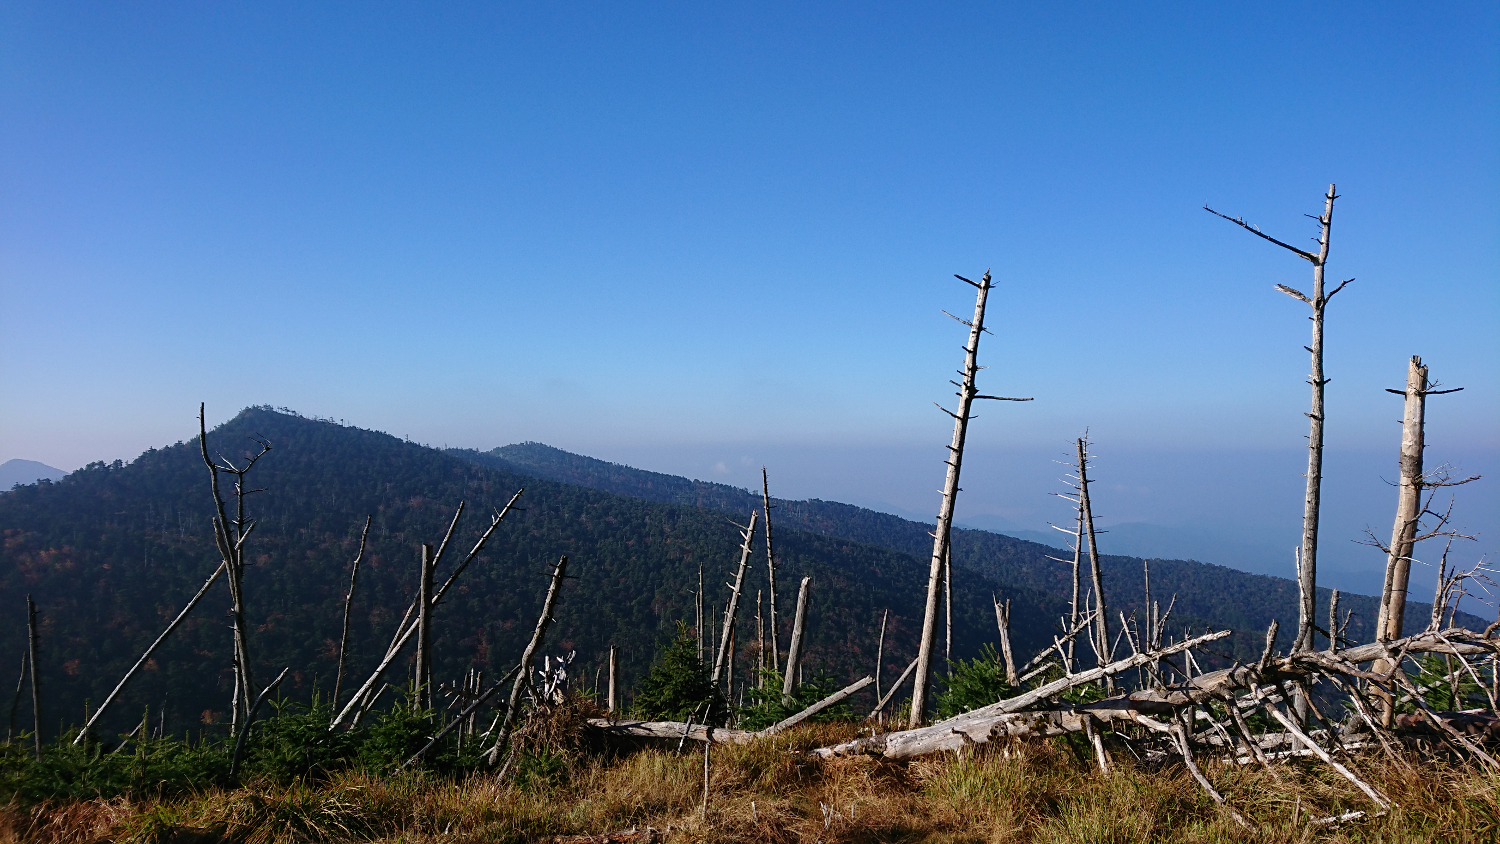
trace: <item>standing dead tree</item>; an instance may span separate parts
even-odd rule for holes
[[[431,646],[432,617],[435,606],[432,601],[434,566],[432,545],[422,544],[420,558],[417,623],[417,641],[415,671],[416,700],[418,708],[425,711],[433,709],[434,700],[432,685],[433,672]]]
[[[257,524],[246,517],[245,500],[247,496],[265,489],[246,489],[245,479],[259,459],[271,450],[271,444],[263,438],[252,437],[259,449],[256,453],[247,455],[238,467],[220,453],[217,460],[211,459],[207,445],[204,404],[200,403],[200,450],[202,458],[211,475],[211,489],[216,511],[213,520],[216,543],[221,555],[230,588],[235,686],[231,706],[231,732],[237,733],[247,717],[252,704],[250,662],[243,585],[245,565],[245,543]],[[234,517],[230,519],[219,481],[220,473],[232,476],[235,505]]]
[[[332,705],[336,707],[340,698],[345,665],[349,631],[351,606],[360,566],[366,545],[366,540],[373,516],[368,516],[361,533],[359,548],[352,565],[349,587],[345,597],[342,626],[335,686],[332,698]]]
[[[936,646],[938,605],[951,538],[952,517],[959,487],[962,459],[972,402],[978,399],[1028,401],[1032,399],[979,395],[975,382],[980,367],[977,363],[980,337],[986,330],[984,323],[987,295],[991,288],[991,277],[988,269],[978,282],[954,275],[977,289],[973,319],[969,320],[947,315],[970,328],[960,382],[949,381],[957,387],[958,404],[956,412],[937,406],[955,420],[940,508],[933,536],[934,540],[914,684],[910,721],[913,728],[924,719],[933,652]]]
[[[396,631],[388,648],[377,667],[332,720],[328,729],[333,730],[353,720],[357,722],[359,716],[372,705],[380,690],[380,679],[408,641],[415,635],[418,626],[416,618],[420,597],[414,596]],[[430,605],[436,606],[459,576],[481,552],[502,521],[515,507],[516,503],[524,492],[524,487],[513,495],[504,507],[493,515],[490,523],[471,549],[433,594]],[[434,570],[441,560],[455,531],[464,507],[461,503],[433,559]]]
[[[1253,234],[1292,252],[1313,264],[1313,286],[1311,296],[1282,284],[1276,284],[1275,289],[1308,305],[1311,309],[1312,332],[1310,345],[1305,347],[1312,357],[1309,381],[1311,388],[1309,451],[1300,560],[1298,575],[1300,593],[1299,624],[1295,647],[1299,650],[1311,650],[1315,627],[1316,569],[1324,437],[1324,392],[1329,379],[1324,377],[1323,354],[1324,316],[1327,303],[1354,278],[1346,279],[1325,295],[1324,271],[1329,252],[1333,205],[1337,197],[1334,184],[1329,184],[1323,214],[1318,218],[1320,232],[1316,254],[1298,248],[1265,234],[1242,218],[1232,218],[1205,206],[1205,210],[1240,226]]]
[[[35,756],[38,761],[41,757],[42,747],[41,695],[39,688],[38,658],[40,645],[37,629],[37,615],[36,606],[29,593],[26,598],[27,606],[28,640],[28,663],[30,667],[30,685],[33,709],[34,729],[33,733]]]
[[[769,595],[769,624],[770,666],[773,671],[779,671],[779,634],[776,597],[776,568],[772,540],[772,527],[770,510],[774,508],[770,500],[766,468],[763,466],[763,506],[765,521],[767,568]]]
[[[732,673],[732,639],[745,573],[747,568],[752,545],[757,514],[752,510],[748,526],[741,526],[743,540],[740,550],[740,558],[734,582],[731,586],[731,597],[725,613],[719,645],[717,649],[711,674],[711,683],[717,687],[724,673],[726,657],[730,662],[730,669]]]
[[[792,694],[799,680],[799,670],[805,642],[805,627],[811,580],[811,576],[804,576],[800,584],[792,634],[788,650],[782,694],[784,703],[790,704],[792,698]]]

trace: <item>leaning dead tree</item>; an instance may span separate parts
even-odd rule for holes
[[[740,550],[739,562],[734,582],[731,586],[731,597],[725,613],[719,645],[717,649],[711,674],[711,683],[717,688],[725,669],[726,655],[729,662],[729,671],[733,671],[732,645],[734,628],[744,580],[753,541],[757,514],[752,510],[748,525],[741,527],[743,541]]]
[[[1275,289],[1307,304],[1311,309],[1312,332],[1310,345],[1305,347],[1312,357],[1309,381],[1311,388],[1309,451],[1298,576],[1300,599],[1298,632],[1295,645],[1298,650],[1310,650],[1313,646],[1316,606],[1316,569],[1324,437],[1324,392],[1329,379],[1324,377],[1323,354],[1324,316],[1327,303],[1354,278],[1347,279],[1325,294],[1324,272],[1329,252],[1333,205],[1337,197],[1334,184],[1329,184],[1323,214],[1317,218],[1320,228],[1317,253],[1305,251],[1265,234],[1242,218],[1232,218],[1205,206],[1205,210],[1240,226],[1253,234],[1292,252],[1313,264],[1313,285],[1311,296],[1279,283]]]
[[[944,570],[949,554],[953,513],[959,486],[963,452],[973,401],[979,399],[1027,401],[1032,399],[979,395],[975,382],[980,367],[977,363],[980,335],[988,330],[984,326],[987,296],[991,288],[991,277],[988,269],[978,283],[955,274],[958,279],[975,287],[977,291],[973,319],[969,320],[946,314],[970,328],[960,382],[949,381],[957,387],[958,404],[956,412],[937,406],[954,419],[954,426],[940,508],[933,536],[934,540],[913,691],[910,722],[913,727],[924,720],[933,652],[936,646],[938,605],[944,581]]]
[[[359,570],[365,549],[367,536],[372,520],[372,516],[368,516],[361,533],[358,551],[352,564],[349,587],[345,597],[335,685],[331,700],[333,706],[337,706],[340,699],[347,651],[351,607]]]
[[[776,568],[772,540],[772,525],[770,511],[773,507],[769,495],[768,479],[765,467],[763,467],[763,506],[765,518],[766,549],[769,598],[769,635],[770,657],[769,667],[774,671],[779,671],[779,642],[776,581]]]
[[[247,496],[265,489],[247,489],[245,479],[258,460],[271,450],[271,444],[263,438],[252,437],[259,451],[247,455],[238,465],[221,454],[211,459],[207,443],[204,405],[200,403],[200,450],[202,458],[211,475],[211,490],[216,512],[213,518],[214,535],[230,588],[233,641],[234,688],[231,706],[231,732],[236,734],[247,721],[252,704],[250,662],[243,585],[245,566],[245,543],[257,524],[246,516],[245,501]],[[220,486],[221,473],[233,478],[234,514],[231,519]]]

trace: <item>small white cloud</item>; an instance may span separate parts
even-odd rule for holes
[[[728,475],[730,471],[723,461],[720,461],[714,464],[713,469],[714,473],[718,475]]]

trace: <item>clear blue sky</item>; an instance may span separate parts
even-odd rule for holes
[[[1461,394],[1434,399],[1430,457],[1500,473],[1500,7],[1483,3],[1117,6],[882,5],[117,4],[7,3],[0,11],[0,454],[71,468],[189,437],[200,399],[220,421],[247,404],[286,406],[435,444],[485,447],[528,439],[664,470],[748,484],[751,466],[779,462],[786,492],[933,510],[949,422],[931,406],[959,361],[963,330],[938,312],[972,310],[971,290],[949,274],[995,272],[983,388],[1038,401],[985,409],[972,430],[976,464],[960,506],[1034,525],[1062,516],[1045,494],[1069,439],[1091,425],[1118,495],[1103,511],[1164,524],[1226,520],[1295,545],[1306,403],[1306,307],[1271,290],[1311,283],[1308,264],[1201,211],[1204,202],[1304,244],[1329,181],[1339,183],[1330,274],[1358,278],[1329,308],[1329,446],[1343,467],[1329,511],[1342,532],[1389,524],[1400,399],[1387,395],[1416,353]],[[1472,523],[1499,526],[1494,477],[1461,494]]]

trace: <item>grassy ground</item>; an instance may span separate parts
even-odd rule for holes
[[[848,841],[1023,842],[1251,841],[1486,842],[1500,840],[1500,777],[1428,764],[1409,769],[1367,757],[1357,767],[1399,805],[1389,816],[1314,831],[1305,820],[1371,806],[1324,765],[1282,767],[1276,776],[1256,767],[1206,765],[1206,772],[1238,809],[1260,827],[1248,834],[1207,798],[1181,768],[1150,770],[1123,762],[1106,778],[1063,742],[1013,744],[904,764],[861,758],[816,762],[787,752],[852,737],[853,726],[814,725],[787,735],[738,747],[716,747],[712,756],[712,785],[706,818],[701,814],[702,748],[649,750],[610,759],[579,753],[565,757],[527,756],[501,784],[490,773],[449,780],[422,773],[384,779],[361,773],[342,772],[311,786],[299,783],[210,790],[164,799],[125,797],[10,806],[0,811],[0,840],[48,842],[342,842],[487,842],[547,840],[559,834],[599,833],[649,825],[671,830],[673,842],[831,842]]]

